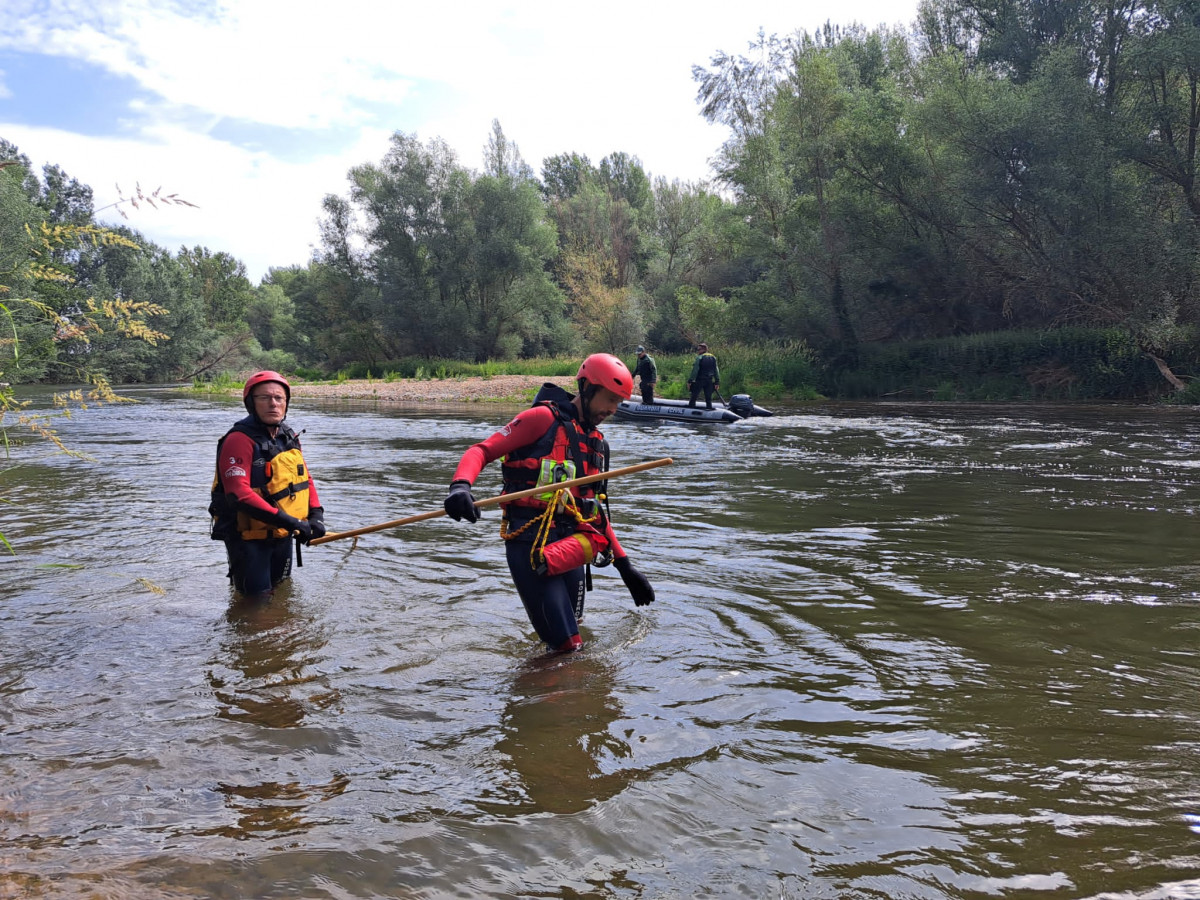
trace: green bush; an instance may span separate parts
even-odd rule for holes
[[[372,363],[356,363],[349,365],[342,370],[348,378],[360,380],[367,378],[370,370],[383,371],[393,378],[424,378],[455,379],[469,377],[494,377],[500,375],[535,375],[549,377],[572,375],[577,371],[580,361],[579,357],[559,358],[534,358],[519,360],[486,361],[478,363],[452,359],[410,357]]]
[[[1171,404],[1190,405],[1200,404],[1200,378],[1187,383],[1187,387],[1182,391],[1176,391],[1165,399]]]
[[[1104,401],[1156,399],[1171,391],[1151,359],[1139,349],[1131,335],[1123,330],[1075,327],[1049,330],[1000,332],[934,340],[860,346],[857,366],[837,369],[832,367],[822,370],[819,385],[826,394],[841,398],[903,397],[972,400]],[[1163,351],[1174,365],[1195,369],[1199,357],[1193,336],[1180,334],[1175,345]]]
[[[198,377],[192,380],[192,390],[202,393],[208,393],[227,394],[242,387],[243,383],[226,373],[221,373],[209,379]]]

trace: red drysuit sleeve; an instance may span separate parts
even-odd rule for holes
[[[451,481],[466,481],[472,485],[485,466],[496,459],[534,443],[546,433],[555,422],[555,414],[548,406],[537,406],[520,413],[506,425],[484,440],[472,446],[464,453]]]

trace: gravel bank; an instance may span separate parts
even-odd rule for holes
[[[574,393],[574,378],[519,375],[502,375],[490,377],[473,377],[457,379],[426,380],[397,379],[390,382],[379,380],[353,380],[338,384],[318,383],[294,383],[291,389],[292,399],[317,398],[375,400],[403,403],[468,403],[475,402],[528,403],[541,385],[548,381],[559,385]]]

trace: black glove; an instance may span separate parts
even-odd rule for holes
[[[284,528],[296,534],[301,544],[307,544],[312,536],[312,529],[308,521],[298,519],[286,513],[281,512],[277,515],[280,521],[280,527]]]
[[[448,494],[444,502],[444,507],[448,516],[456,521],[466,520],[472,523],[476,522],[481,514],[481,509],[476,505],[469,482],[459,480],[451,483]]]
[[[310,539],[320,538],[326,535],[326,528],[324,523],[322,507],[313,507],[310,510],[307,520],[311,530]]]
[[[622,557],[614,561],[614,565],[629,591],[637,606],[644,606],[654,601],[655,597],[654,591],[648,580],[639,571],[634,568],[627,557]]]

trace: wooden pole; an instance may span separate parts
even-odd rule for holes
[[[476,501],[476,506],[484,508],[553,491],[569,489],[598,481],[603,481],[671,464],[674,460],[670,458],[663,458],[548,485],[540,486]],[[310,541],[309,546],[318,545],[334,540],[352,537],[397,527],[447,515],[444,509],[436,510],[353,530],[328,534]]]

